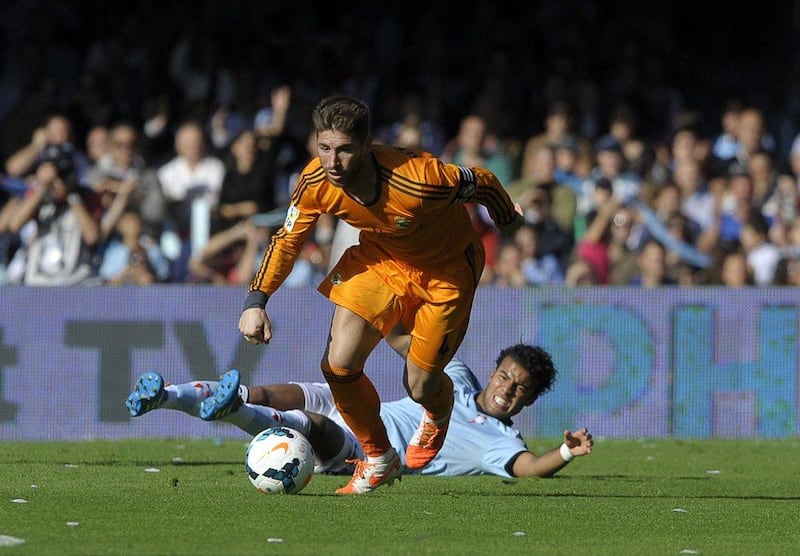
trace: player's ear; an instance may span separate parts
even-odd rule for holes
[[[530,406],[531,405],[538,399],[538,395],[534,395],[527,401],[526,401],[524,405],[526,406]]]

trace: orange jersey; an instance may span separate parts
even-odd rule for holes
[[[451,258],[460,257],[477,236],[464,206],[464,202],[477,202],[487,207],[491,217],[499,225],[510,224],[515,218],[514,204],[493,173],[483,168],[469,168],[445,163],[429,154],[390,146],[373,146],[371,151],[378,175],[374,199],[365,206],[328,180],[318,158],[309,163],[301,174],[291,198],[285,224],[274,235],[250,287],[268,294],[274,293],[287,276],[320,215],[329,212],[360,230],[359,243],[405,266],[425,270],[439,268]]]

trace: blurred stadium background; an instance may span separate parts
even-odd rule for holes
[[[582,109],[581,130],[589,140],[602,136],[612,108],[621,102],[636,107],[642,136],[656,145],[688,122],[705,138],[717,136],[725,103],[734,98],[762,109],[779,167],[788,173],[790,148],[800,129],[800,2],[637,2],[580,0],[513,2],[362,2],[310,4],[284,1],[195,2],[8,0],[0,8],[0,156],[4,161],[30,141],[33,131],[49,114],[65,113],[73,124],[74,142],[82,148],[92,127],[127,120],[143,131],[161,110],[168,115],[167,133],[149,135],[145,152],[154,166],[172,157],[172,133],[177,123],[192,116],[208,124],[221,104],[250,115],[268,105],[273,88],[289,83],[293,97],[286,128],[295,146],[304,144],[310,107],[336,89],[361,96],[373,106],[376,130],[387,130],[399,118],[409,94],[419,95],[427,115],[439,122],[443,141],[455,136],[462,117],[476,110],[485,114],[500,137],[519,144],[540,131],[550,101],[567,95]],[[567,426],[587,425],[599,436],[782,437],[798,433],[798,289],[769,287],[748,290],[604,288],[499,289],[488,286],[478,296],[470,335],[460,355],[485,379],[502,344],[520,341],[542,344],[553,352],[561,372],[558,385],[519,423],[526,434],[556,435]],[[163,436],[234,435],[238,432],[168,414],[155,426],[127,419],[123,399],[139,372],[154,368],[176,381],[213,377],[236,364],[254,381],[315,380],[331,309],[310,286],[284,290],[275,300],[276,341],[266,349],[245,346],[234,329],[245,287],[174,284],[144,288],[103,286],[54,288],[0,287],[0,439],[70,439]],[[372,374],[386,399],[400,395],[400,365],[383,346],[374,358]]]

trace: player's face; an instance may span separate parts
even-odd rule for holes
[[[530,373],[510,357],[506,357],[500,363],[490,377],[488,385],[478,396],[478,403],[486,414],[502,420],[514,416],[534,400],[533,388]]]
[[[328,178],[335,186],[348,186],[359,173],[368,150],[368,146],[345,133],[337,130],[328,130],[317,133],[317,149],[319,158]]]

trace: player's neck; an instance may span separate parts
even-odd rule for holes
[[[371,204],[375,200],[377,188],[377,173],[375,164],[372,155],[368,154],[359,171],[345,187],[348,194],[363,204]]]

